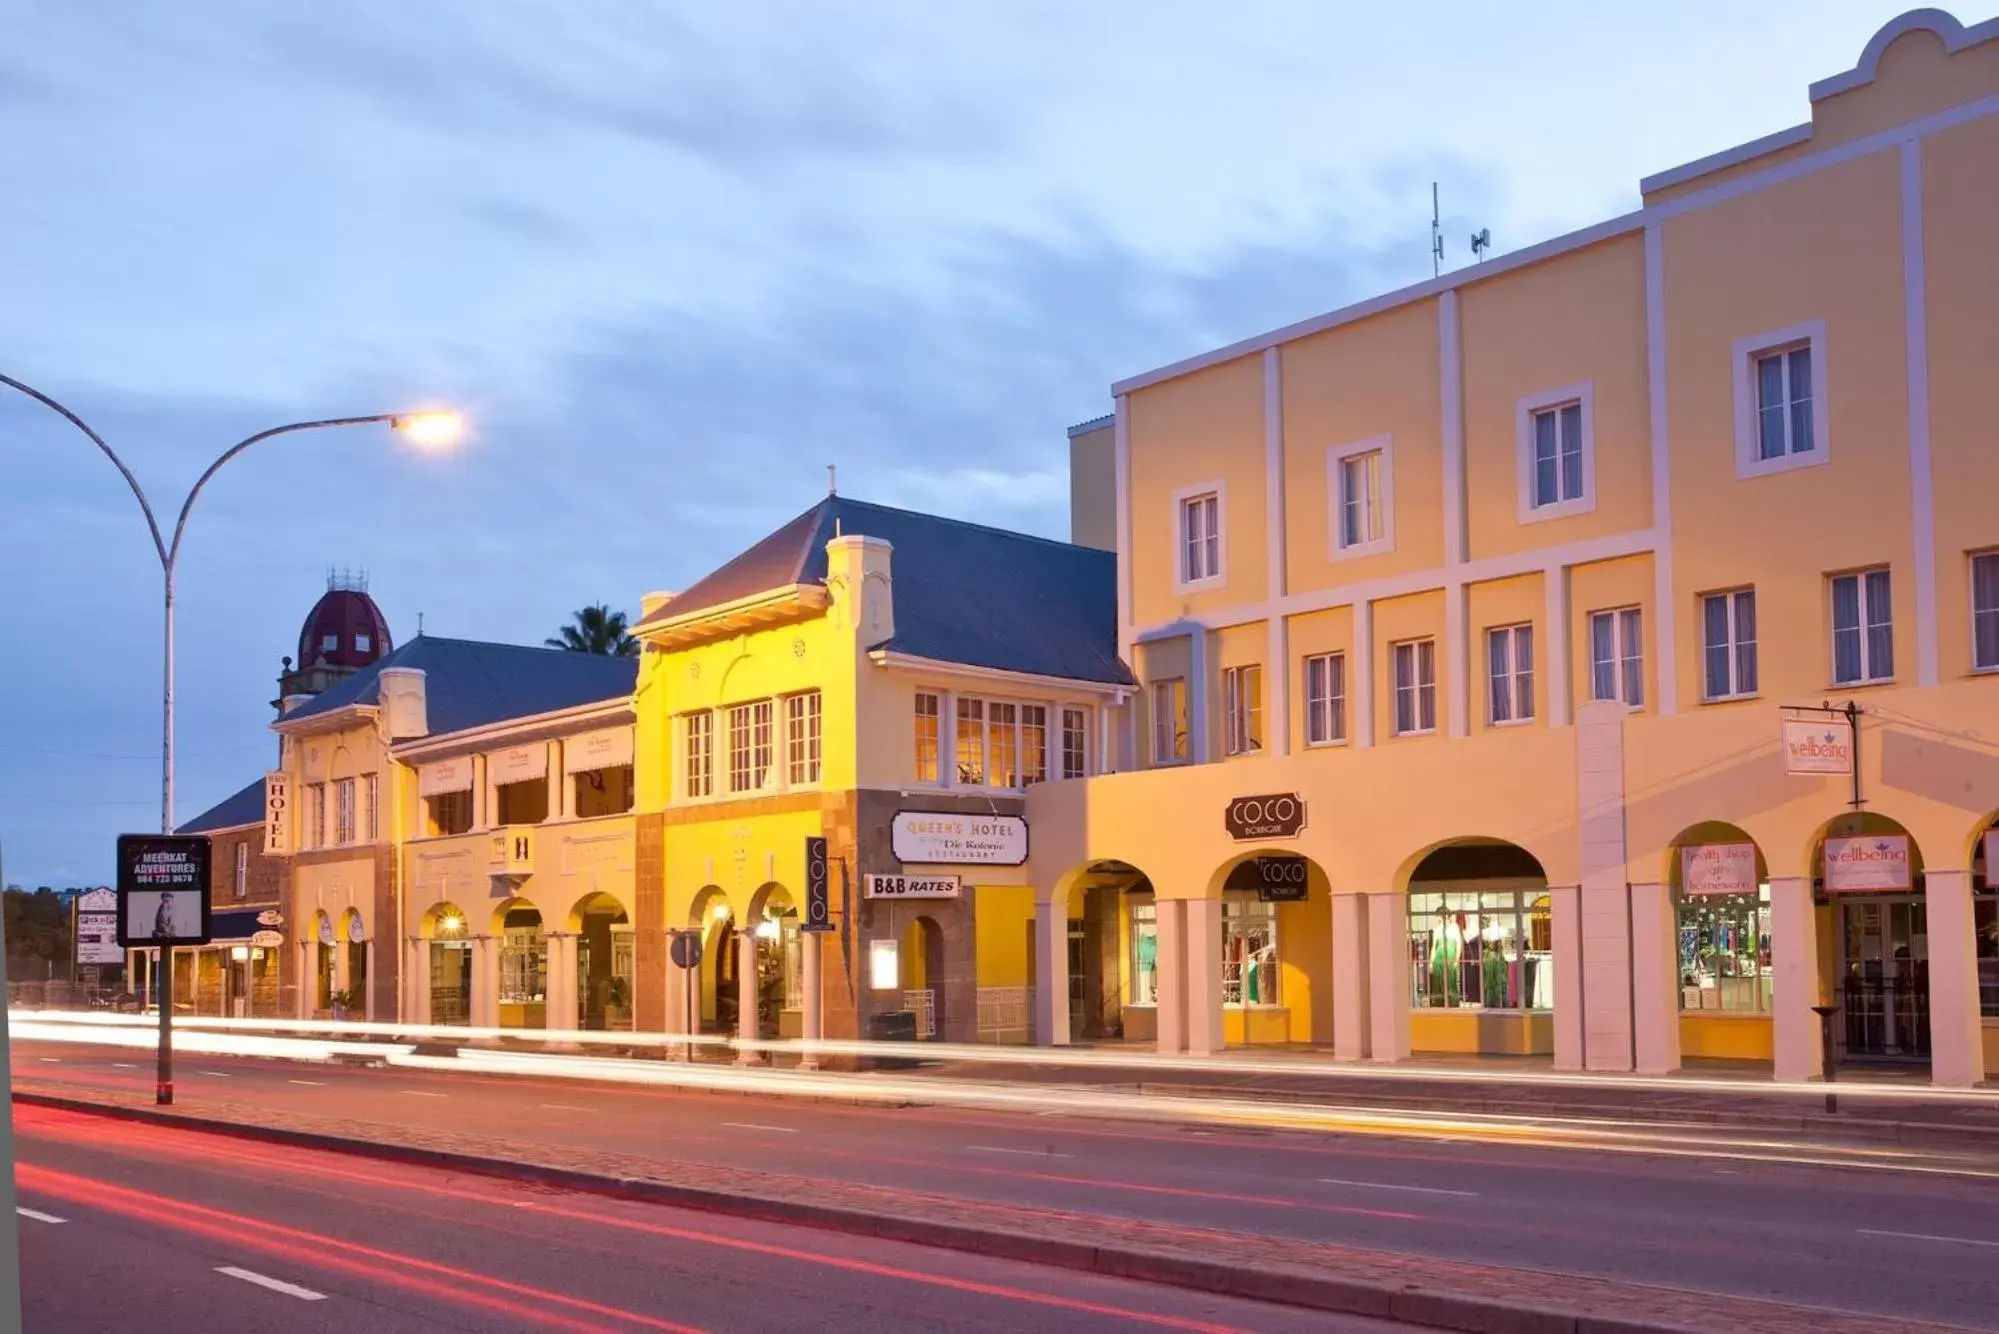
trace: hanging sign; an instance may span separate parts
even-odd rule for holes
[[[463,756],[453,759],[420,765],[418,777],[419,795],[427,797],[453,792],[470,790],[473,784],[473,770],[471,756]]]
[[[274,909],[266,909],[257,914],[256,921],[259,926],[275,928],[283,925],[284,921],[283,913]]]
[[[1309,897],[1308,864],[1305,858],[1289,856],[1263,856],[1256,859],[1259,900],[1263,902],[1305,902]]]
[[[545,743],[533,743],[491,752],[488,756],[488,777],[491,784],[497,786],[545,778],[547,771],[548,750]]]
[[[1235,841],[1256,841],[1273,838],[1296,838],[1305,827],[1305,805],[1297,793],[1278,793],[1237,797],[1225,809],[1225,827]]]
[[[597,731],[566,739],[563,743],[563,757],[566,773],[575,774],[634,764],[633,730],[628,726]]]
[[[282,771],[266,773],[264,781],[265,817],[265,855],[285,856],[290,850],[291,803],[289,775]]]
[[[827,839],[823,836],[806,836],[804,849],[806,903],[804,918],[800,926],[801,931],[810,933],[829,932],[834,929],[830,918],[829,852]]]
[[[1884,892],[1907,891],[1913,886],[1909,838],[1905,835],[1870,835],[1851,837],[1827,837],[1823,845],[1823,887],[1828,892]]]
[[[248,942],[252,947],[274,948],[281,947],[284,943],[284,938],[281,932],[267,929],[254,932],[249,938]]]
[[[956,814],[933,812],[897,812],[892,824],[892,848],[894,857],[903,864],[934,865],[978,864],[1018,866],[1028,858],[1028,825],[1018,816]]]
[[[1781,740],[1787,775],[1850,775],[1853,770],[1853,741],[1851,724],[1844,716],[1826,718],[1807,718],[1785,717],[1781,723]]]
[[[865,898],[879,900],[916,899],[957,899],[961,892],[961,878],[955,875],[921,876],[894,874],[869,874],[863,877]]]
[[[1681,852],[1681,887],[1683,894],[1699,896],[1755,893],[1758,889],[1755,845],[1750,842],[1682,846]]]
[[[117,841],[118,936],[124,947],[194,945],[207,944],[210,937],[210,842],[205,836],[121,835]]]
[[[348,941],[352,943],[363,943],[366,939],[365,926],[359,914],[349,915],[346,924]]]

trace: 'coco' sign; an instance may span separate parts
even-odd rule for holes
[[[1232,838],[1238,841],[1256,841],[1273,838],[1295,838],[1301,833],[1305,823],[1305,804],[1295,792],[1237,797],[1225,809],[1225,825]]]

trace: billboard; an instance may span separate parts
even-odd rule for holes
[[[75,961],[79,966],[122,965],[126,959],[118,938],[117,895],[110,888],[93,888],[77,897],[76,904]]]
[[[118,938],[122,947],[207,944],[210,933],[210,843],[204,836],[120,835],[117,845]]]

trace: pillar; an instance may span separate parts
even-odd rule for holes
[[[1554,1000],[1555,1069],[1577,1072],[1585,1067],[1585,963],[1580,889],[1575,886],[1549,887],[1555,975]]]
[[[1367,1057],[1369,1044],[1368,1019],[1369,1004],[1367,926],[1367,900],[1365,895],[1335,893],[1332,898],[1334,1056],[1341,1061],[1358,1061]]]
[[[471,1026],[484,1028],[497,1027],[498,964],[494,938],[488,935],[478,935],[471,940],[471,991],[469,1017]]]
[[[736,941],[738,956],[738,1039],[748,1043],[757,1039],[757,941],[753,929],[738,930]],[[745,1048],[739,1049],[738,1062],[745,1065],[761,1064],[761,1054]]]
[[[1811,1008],[1821,1001],[1815,914],[1810,880],[1802,877],[1773,878],[1770,883],[1773,998],[1774,1074],[1779,1082],[1798,1082],[1819,1079],[1823,1074],[1821,1021]]]
[[[1187,1051],[1187,1022],[1185,915],[1183,901],[1160,898],[1156,901],[1157,957],[1156,1051],[1161,1054],[1180,1054]]]
[[[430,945],[428,940],[419,936],[410,938],[410,963],[406,973],[409,992],[403,1012],[409,1023],[426,1024],[433,1022],[430,1007],[431,978],[430,973]]]
[[[547,820],[558,821],[568,819],[573,801],[572,787],[564,771],[563,743],[559,740],[549,740],[547,744],[546,776],[545,781],[548,785]]]
[[[1186,1051],[1193,1055],[1211,1055],[1224,1050],[1222,999],[1222,965],[1221,902],[1218,897],[1185,901],[1186,1031]]]
[[[1401,893],[1369,893],[1363,916],[1367,940],[1367,969],[1369,1060],[1394,1063],[1410,1055],[1407,906]]]
[[[1035,1042],[1041,1046],[1069,1045],[1070,1040],[1069,986],[1067,940],[1067,894],[1045,899],[1038,893],[1035,905],[1034,936],[1036,961],[1034,1002]]]
[[[1680,1069],[1678,958],[1676,914],[1669,886],[1657,883],[1630,885],[1630,906],[1635,1070],[1642,1074],[1664,1074]]]
[[[297,942],[300,961],[297,991],[297,1019],[310,1020],[314,1013],[317,989],[317,976],[314,954],[317,942],[313,938]],[[147,978],[149,986],[152,979],[149,971]]]
[[[822,950],[825,941],[822,932],[804,932],[801,953],[803,1003],[802,1034],[807,1044],[823,1039]],[[816,1069],[820,1065],[817,1055],[808,1051],[801,1056],[800,1066],[805,1069]]]
[[[580,1028],[577,964],[578,953],[577,938],[574,933],[563,932],[544,935],[548,970],[545,997],[545,1028],[554,1031],[568,1031]]]
[[[1932,1082],[1940,1087],[1971,1088],[1986,1077],[1976,953],[1976,937],[1970,874],[1962,870],[1928,871],[1924,875],[1929,959],[1929,1011]]]

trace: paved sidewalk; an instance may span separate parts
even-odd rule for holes
[[[1513,1270],[1309,1242],[978,1202],[900,1190],[463,1135],[411,1130],[385,1119],[331,1118],[209,1102],[195,1111],[157,1108],[142,1095],[92,1093],[16,1078],[13,1098],[22,1107],[59,1107],[426,1164],[735,1215],[841,1230],[1324,1310],[1381,1317],[1474,1334],[1623,1334],[1706,1331],[1725,1325],[1738,1334],[1932,1334],[1945,1326],[1536,1271]]]

